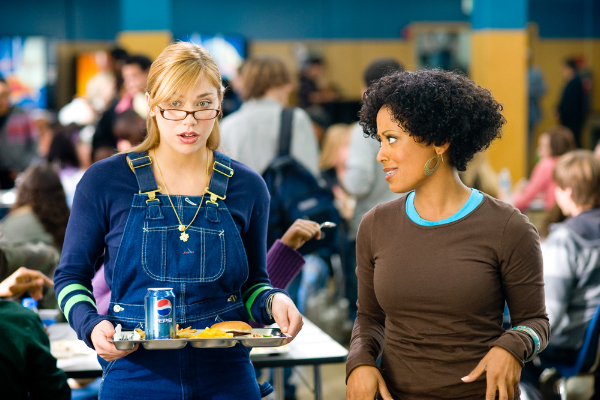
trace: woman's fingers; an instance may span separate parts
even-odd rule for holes
[[[303,324],[302,316],[294,306],[294,309],[289,308],[289,327],[287,333],[292,337],[289,341],[293,340],[302,328]]]
[[[302,317],[291,299],[283,293],[278,293],[273,297],[272,308],[273,317],[283,333],[287,333],[292,337],[287,341],[290,342],[295,337],[302,327],[303,325]]]
[[[384,380],[379,371],[376,367],[372,366],[362,365],[353,370],[348,378],[346,394],[346,400],[373,400],[378,390],[384,400],[393,400],[388,390]]]
[[[519,363],[512,355],[502,348],[497,347],[493,347],[470,374],[463,378],[463,382],[473,382],[486,371],[486,400],[495,400],[497,391],[499,400],[512,400],[514,397],[515,389],[518,385],[521,367]]]
[[[474,369],[466,376],[460,379],[464,382],[467,383],[473,382],[482,375],[486,368],[486,365],[487,361],[485,356]]]
[[[297,219],[288,229],[284,234],[281,240],[283,243],[295,249],[297,249],[310,239],[315,236],[319,239],[320,235],[319,224],[313,221],[300,219]]]
[[[382,376],[380,375],[379,374],[378,383],[378,389],[379,393],[384,400],[393,400],[391,394],[388,389]]]
[[[507,398],[508,400],[512,400],[514,399],[515,387],[514,385],[510,384],[507,387]]]
[[[487,377],[486,395],[485,398],[487,400],[495,400],[496,398],[496,394],[498,387],[495,380],[490,377]],[[500,400],[506,400],[505,398],[501,397],[500,396]],[[506,395],[506,391],[504,391],[505,396]]]
[[[16,283],[23,283],[28,282],[33,280],[42,279],[42,285],[45,284],[52,286],[54,285],[53,281],[41,272],[36,270],[32,270],[22,267],[17,270]]]
[[[139,348],[139,344],[135,346],[133,350],[123,351],[119,350],[111,343],[108,340],[112,338],[116,332],[111,322],[104,320],[95,326],[92,332],[91,337],[92,342],[97,353],[100,357],[107,361],[113,361],[126,356]]]

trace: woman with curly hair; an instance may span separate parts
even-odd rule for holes
[[[358,315],[355,322],[347,365],[347,399],[371,399],[378,392],[378,399],[494,399],[498,391],[500,399],[519,398],[518,383],[522,366],[547,345],[550,325],[545,311],[540,245],[536,229],[517,209],[463,184],[458,175],[477,152],[484,150],[498,137],[505,120],[501,113],[502,107],[487,91],[463,76],[439,70],[415,72],[398,72],[383,78],[371,85],[365,94],[360,116],[364,131],[382,143],[376,159],[381,163],[391,190],[398,193],[409,192],[407,196],[375,207],[363,217],[357,237]],[[505,301],[509,307],[514,328],[505,331],[501,325]]]
[[[66,200],[65,193],[58,174],[51,165],[36,165],[27,169],[17,181],[18,188],[16,201],[13,206],[10,213],[0,222],[1,241],[23,243],[42,242],[61,250],[63,245],[68,220],[70,213]]]

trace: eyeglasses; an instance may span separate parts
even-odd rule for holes
[[[174,109],[163,109],[159,107],[160,112],[163,118],[169,120],[176,121],[180,121],[185,119],[190,113],[197,120],[208,120],[216,118],[220,113],[221,109],[206,109],[193,111],[189,111]]]

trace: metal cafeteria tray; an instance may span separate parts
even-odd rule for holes
[[[146,340],[142,339],[136,340],[108,340],[113,343],[118,350],[132,350],[136,344],[141,343],[147,350],[155,350],[159,349],[168,350],[180,349],[186,346],[189,342],[192,347],[199,348],[223,348],[235,346],[238,342],[247,347],[276,347],[284,345],[287,339],[292,337],[289,334],[283,333],[277,328],[257,328],[252,330],[252,334],[245,336],[241,336],[230,338],[188,338],[166,339]],[[267,335],[271,335],[271,337],[253,337],[254,334]],[[123,332],[124,335],[129,332]]]
[[[136,344],[141,343],[146,349],[153,350],[157,349],[170,350],[179,349],[184,348],[187,344],[187,339],[178,338],[180,339],[167,339],[145,340],[109,340],[109,342],[114,343],[115,347],[119,350],[132,350]]]
[[[236,338],[241,344],[247,347],[276,347],[281,346],[285,344],[287,339],[292,338],[288,333],[283,333],[277,328],[256,328],[252,330],[252,334],[269,335],[273,337],[261,337],[241,336]]]

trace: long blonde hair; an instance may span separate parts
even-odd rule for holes
[[[350,141],[351,129],[349,125],[341,123],[332,125],[328,128],[324,136],[319,161],[319,169],[322,171],[335,167],[338,160],[338,155],[341,148],[348,146]]]
[[[189,93],[200,79],[206,79],[217,89],[219,101],[222,102],[224,88],[218,67],[210,53],[201,46],[187,42],[174,42],[167,46],[152,64],[149,72],[146,90],[151,100],[150,108],[167,101],[178,97],[183,93]],[[147,136],[140,144],[128,150],[128,152],[139,152],[148,151],[160,145],[160,134],[156,120],[156,115],[152,116],[149,113],[146,119],[147,131]],[[207,147],[211,150],[217,150],[221,140],[218,120],[217,120],[207,140]]]

